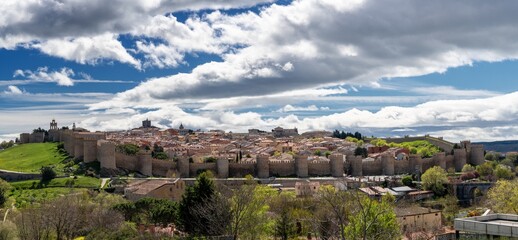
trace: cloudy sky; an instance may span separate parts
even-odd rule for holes
[[[277,126],[296,127],[302,132],[312,130],[333,130],[360,131],[366,135],[394,136],[432,134],[454,141],[469,139],[474,141],[518,139],[518,26],[518,1],[468,1],[352,0],[348,1],[324,0],[277,1],[267,0],[110,0],[3,0],[0,9],[0,139],[5,139],[41,126],[47,128],[51,119],[55,118],[60,126],[75,125],[92,130],[116,130],[137,127],[147,117],[159,128],[177,127],[181,123],[192,129],[220,129],[243,132],[250,128],[270,129]]]

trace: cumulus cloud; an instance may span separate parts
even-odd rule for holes
[[[74,86],[74,79],[70,78],[75,75],[73,70],[65,67],[57,71],[49,71],[48,67],[39,67],[36,71],[26,70],[16,70],[13,75],[13,77],[24,77],[30,80],[37,82],[54,82],[61,86]]]
[[[88,37],[54,39],[31,45],[31,47],[36,48],[49,55],[60,57],[67,60],[75,61],[82,64],[95,64],[105,59],[111,60],[112,59],[123,63],[127,63],[132,65],[138,69],[140,69],[140,62],[128,53],[128,52],[117,39],[116,35],[112,34],[103,34],[98,36]]]
[[[263,9],[258,13],[252,12],[230,15],[218,11],[198,17],[192,17],[182,27],[173,17],[161,16],[154,19],[158,24],[138,31],[163,40],[168,44],[158,45],[148,44],[146,50],[160,51],[156,59],[148,58],[149,62],[158,66],[175,65],[181,62],[182,51],[197,51],[220,54],[223,60],[219,62],[211,62],[197,66],[189,73],[151,79],[131,90],[121,93],[107,105],[126,105],[190,98],[221,98],[268,95],[287,91],[345,84],[356,86],[361,85],[376,85],[380,79],[386,78],[414,76],[445,71],[449,68],[471,64],[475,61],[499,61],[518,58],[518,44],[511,40],[518,37],[518,32],[514,31],[513,10],[514,1],[494,5],[483,1],[468,4],[448,1],[423,4],[405,0],[344,2],[336,4],[313,0],[295,1],[285,6],[274,4]],[[183,38],[173,36],[176,31],[192,40],[192,48],[188,47]],[[166,53],[173,53],[170,58],[162,57]]]
[[[171,12],[188,10],[237,8],[251,6],[269,1],[248,0],[188,1],[184,0],[176,1],[138,0],[134,1],[114,0],[109,2],[98,0],[83,1],[77,0],[65,0],[61,1],[49,0],[28,0],[24,1],[14,0],[5,0],[0,7],[0,48],[13,49],[20,46],[37,48],[47,54],[83,63],[91,64],[101,58],[119,61],[130,64],[138,68],[137,61],[126,52],[117,39],[117,35],[128,33],[141,26],[154,24],[152,18]],[[66,49],[55,48],[62,44]],[[100,46],[91,46],[99,43]],[[114,49],[106,53],[110,48]]]
[[[280,113],[287,112],[294,112],[313,111],[318,111],[329,110],[329,107],[318,107],[315,105],[310,105],[306,107],[296,106],[294,106],[289,104],[277,110],[277,112],[282,112]]]
[[[14,95],[19,95],[23,94],[23,91],[18,88],[19,87],[11,85],[6,88],[8,89],[4,91],[5,94]]]
[[[430,134],[438,136],[444,136],[450,140],[472,139],[476,140],[499,139],[509,139],[518,134],[518,128],[513,127],[518,120],[518,92],[491,97],[465,100],[442,100],[432,101],[410,107],[389,106],[376,111],[371,111],[355,109],[333,114],[315,117],[301,117],[291,114],[277,118],[269,117],[253,112],[236,113],[232,111],[204,111],[196,113],[188,113],[176,106],[165,106],[158,109],[121,117],[113,117],[104,121],[100,125],[94,118],[84,122],[86,128],[98,128],[103,130],[108,126],[112,128],[126,129],[128,126],[137,127],[143,119],[148,118],[154,121],[168,120],[166,124],[158,125],[162,127],[176,127],[181,123],[195,129],[220,129],[245,132],[249,128],[254,127],[268,130],[277,126],[292,127],[297,127],[300,131],[344,129],[367,129],[376,136],[393,136],[393,134],[406,132],[415,135]],[[484,130],[495,128],[507,129],[513,132],[499,131],[490,131],[483,136],[476,136]],[[458,135],[454,134],[470,129],[478,129],[477,134],[466,132]]]

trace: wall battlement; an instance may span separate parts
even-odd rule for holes
[[[484,163],[484,150],[482,145],[473,145],[467,141],[460,144],[461,149],[451,149],[445,152],[441,152],[430,158],[422,158],[418,155],[412,154],[407,158],[396,160],[394,156],[386,153],[375,159],[365,160],[361,156],[347,155],[336,153],[329,156],[329,160],[323,160],[309,161],[307,155],[296,155],[293,160],[278,160],[270,159],[268,155],[258,155],[255,161],[231,162],[225,158],[217,159],[216,163],[191,163],[187,157],[180,157],[176,162],[153,159],[149,151],[141,151],[136,155],[127,155],[116,150],[115,143],[105,140],[105,134],[100,133],[78,132],[70,130],[56,130],[60,139],[64,142],[65,149],[72,157],[81,158],[86,162],[99,161],[102,169],[116,170],[120,168],[132,171],[137,171],[144,175],[165,177],[173,174],[179,177],[194,177],[202,171],[210,170],[217,176],[221,178],[234,177],[243,177],[249,174],[261,178],[267,178],[275,176],[283,177],[294,176],[304,178],[312,176],[325,176],[342,177],[346,173],[353,176],[388,175],[421,173],[434,166],[439,166],[445,169],[453,167],[459,172],[466,163],[477,165]],[[447,147],[451,144],[441,139],[425,137],[402,138],[407,141],[416,140],[431,140],[443,144]],[[24,138],[31,138],[26,133]]]

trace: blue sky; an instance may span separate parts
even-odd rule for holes
[[[181,123],[193,129],[221,129],[244,132],[249,128],[271,129],[276,126],[297,127],[302,131],[343,129],[349,131],[360,130],[370,135],[385,136],[432,134],[456,141],[468,138],[475,141],[514,139],[518,138],[518,127],[514,125],[518,119],[518,49],[515,11],[518,7],[514,1],[502,1],[497,4],[467,1],[437,1],[425,4],[405,0],[377,1],[362,0],[344,1],[321,1],[311,0],[289,1],[136,1],[129,3],[117,0],[108,5],[103,1],[24,1],[9,0],[0,8],[0,73],[0,139],[8,139],[33,128],[46,127],[53,117],[62,127],[73,123],[91,130],[121,130],[139,126],[143,119],[149,118],[162,128],[175,127]]]

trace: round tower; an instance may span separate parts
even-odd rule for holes
[[[467,153],[465,149],[454,149],[454,161],[455,171],[457,172],[461,172],[463,167],[467,162]]]
[[[84,157],[84,141],[83,137],[78,134],[77,133],[74,137],[73,135],[74,143],[74,157],[79,159]]]
[[[422,173],[422,159],[420,155],[418,154],[410,154],[409,159],[408,173],[415,173],[417,172]]]
[[[333,154],[329,156],[331,167],[331,173],[333,177],[343,177],[344,173],[344,159],[345,159],[344,155],[340,154]]]
[[[152,176],[152,159],[150,151],[143,151],[141,150],[138,154],[138,169],[141,174],[148,176]]]
[[[256,160],[257,177],[260,178],[267,178],[270,176],[269,173],[269,157],[268,155],[260,154],[262,155],[257,155]]]
[[[308,176],[308,156],[306,155],[301,155],[297,154],[295,157],[295,161],[296,175],[300,178],[307,178]]]
[[[89,163],[95,161],[97,158],[97,139],[85,138],[83,142],[84,156],[84,161],[85,163]]]
[[[394,157],[393,157],[388,154],[383,154],[382,156],[381,154],[382,168],[382,174],[385,175],[391,176],[394,175]]]
[[[217,172],[218,178],[228,178],[229,174],[229,160],[226,158],[218,158],[216,162]]]
[[[363,171],[362,167],[363,161],[362,156],[351,156],[347,156],[347,158],[348,162],[350,157],[351,171],[351,175],[357,177],[361,176],[363,175]]]
[[[178,159],[178,170],[180,174],[180,177],[187,178],[189,177],[189,160],[187,157],[183,156]]]
[[[442,168],[446,170],[447,169],[446,164],[446,157],[444,152],[438,152],[440,153],[436,153],[433,157],[434,163],[436,166],[440,166]]]
[[[483,164],[485,161],[484,154],[484,150],[483,145],[473,144],[472,146],[471,144],[470,164],[474,166],[477,166]]]
[[[115,144],[111,142],[104,140],[101,140],[97,141],[97,158],[100,163],[101,169],[103,168],[108,169],[116,169],[115,148]]]

